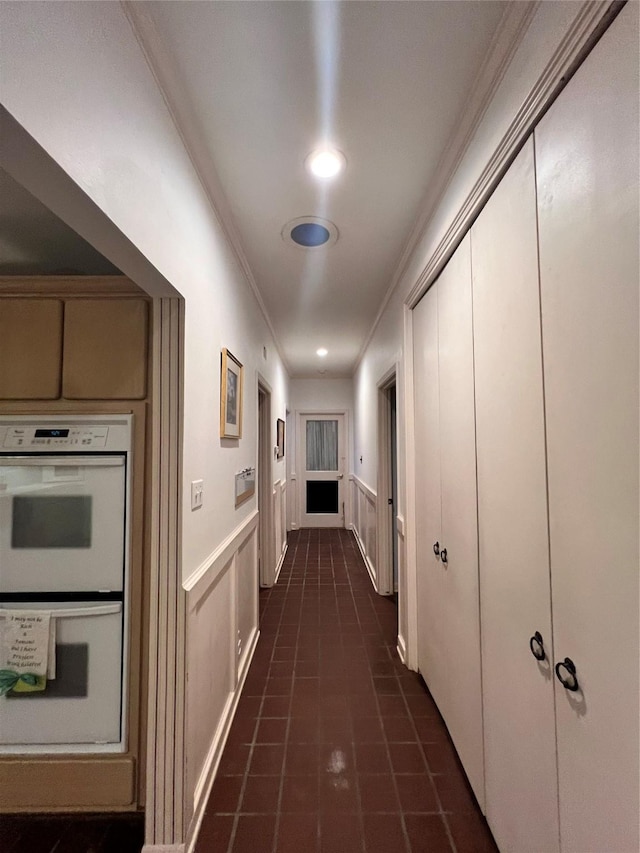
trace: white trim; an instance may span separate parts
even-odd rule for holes
[[[400,513],[396,517],[397,528],[398,534],[402,539],[406,539],[406,532],[405,534],[406,527],[404,518]]]
[[[368,552],[366,540],[366,535],[361,528],[360,505],[358,500],[358,508],[353,514],[354,519],[350,525],[350,529],[353,531],[355,539],[362,556],[373,586],[376,592],[378,592],[377,569]],[[373,505],[376,516],[376,529],[377,527],[377,494],[354,474],[349,475],[349,482],[353,484],[366,501]]]
[[[406,613],[400,613],[401,624],[406,624],[405,664],[410,668],[417,671],[418,665],[417,560],[416,519],[415,438],[414,360],[413,355],[413,319],[411,310],[406,304],[403,308],[403,341],[404,363],[402,400],[404,408],[405,446],[404,470],[405,476],[405,517],[402,521],[402,528],[405,539],[405,563],[406,595],[399,595],[399,607],[406,607]]]
[[[121,6],[162,96],[170,116],[215,215],[257,304],[272,337],[274,345],[287,372],[292,374],[280,345],[273,325],[249,264],[231,208],[224,192],[210,153],[197,128],[197,122],[192,112],[191,101],[180,81],[173,63],[151,16],[142,4],[128,0],[121,0]]]
[[[235,715],[246,677],[258,643],[260,632],[256,627],[253,632],[246,652],[243,658],[237,686],[235,692],[230,693],[218,726],[215,733],[194,790],[194,811],[189,831],[189,837],[183,848],[185,853],[191,853],[195,848],[205,811],[232,723]]]
[[[256,507],[238,526],[200,565],[187,579],[183,584],[184,592],[193,593],[202,580],[206,577],[206,585],[196,593],[198,600],[202,597],[210,585],[214,584],[234,555],[257,526],[259,513]]]
[[[402,663],[406,665],[406,644],[404,638],[400,634],[398,635],[397,650],[398,654]]]
[[[393,594],[393,539],[391,529],[392,511],[386,498],[392,493],[391,468],[391,435],[390,422],[391,408],[388,392],[391,387],[397,387],[397,379],[399,372],[399,363],[395,362],[393,366],[387,370],[379,380],[377,386],[377,494],[383,496],[381,500],[376,502],[377,533],[376,540],[376,586],[379,594],[388,595]],[[396,460],[399,457],[396,443]]]
[[[184,303],[178,299],[156,298],[153,302],[153,396],[151,440],[150,528],[149,637],[149,668],[146,778],[145,839],[150,850],[168,844],[170,848],[181,843],[185,810],[184,794],[185,746],[185,596],[179,580],[181,571],[181,462],[183,407],[182,386]]]
[[[440,273],[501,179],[516,155],[550,103],[566,83],[591,41],[615,6],[613,0],[583,0],[578,13],[522,105],[509,125],[500,142],[447,230],[405,300],[406,305],[414,307]]]
[[[141,853],[185,853],[185,844],[173,844],[169,845],[161,844],[157,845],[153,844],[145,844],[142,849]]]
[[[272,392],[271,386],[260,372],[256,370],[257,441],[256,456],[258,461],[257,482],[257,498],[259,514],[258,525],[258,542],[259,576],[258,581],[260,586],[271,586],[274,582],[276,561],[275,556],[275,514],[273,488],[273,455]],[[260,394],[264,397],[263,405],[264,411],[260,415]]]
[[[530,24],[540,1],[508,3],[472,88],[446,144],[420,208],[413,227],[402,251],[389,287],[381,303],[373,323],[361,347],[354,370],[358,368],[391,298],[399,285],[420,239],[426,230],[463,158],[476,131],[493,99],[514,55]]]
[[[373,502],[377,502],[377,492],[370,487],[355,474],[351,474],[349,478],[352,481],[356,484],[360,491],[362,491],[367,498]]]

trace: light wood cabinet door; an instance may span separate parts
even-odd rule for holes
[[[55,299],[23,298],[2,298],[0,302],[0,399],[16,400],[25,399],[57,399],[60,395],[63,316],[63,302]]]
[[[67,301],[65,308],[63,373],[63,396],[68,399],[142,399],[146,396],[147,378],[147,346],[148,304],[144,299],[115,300],[101,299],[77,299]]]
[[[441,555],[441,568],[444,578],[441,618],[446,626],[448,647],[447,656],[448,699],[445,712],[448,728],[480,805],[484,807],[483,753],[477,519],[472,305],[470,235],[468,233],[438,279],[438,311],[442,524],[441,543],[447,553],[446,563]]]
[[[416,447],[416,483],[418,579],[418,666],[436,701],[441,706],[446,700],[447,683],[446,652],[446,626],[443,622],[440,602],[444,593],[443,584],[444,578],[440,562],[434,550],[434,545],[440,546],[441,532],[440,431],[439,422],[438,331],[438,286],[436,282],[413,310]]]
[[[531,136],[472,228],[474,345],[476,412],[477,462],[486,802],[486,816],[502,853],[552,853],[559,849],[555,727],[544,411],[537,242],[534,148]],[[529,641],[537,632],[543,637],[544,660],[535,659]],[[534,641],[533,648],[541,655],[540,645]]]
[[[552,592],[556,662],[569,658],[575,663],[579,690],[571,692],[555,680],[557,712],[561,846],[564,853],[636,853],[640,847],[638,812],[639,645],[638,364],[639,271],[638,160],[638,3],[628,3],[541,122],[535,133],[536,148],[545,394],[546,398]]]

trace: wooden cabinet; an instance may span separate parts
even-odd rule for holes
[[[86,278],[8,278],[0,278],[0,401],[23,400],[141,400],[147,397],[149,303],[135,286],[125,278],[100,279]]]
[[[476,529],[468,487],[467,435],[475,436],[482,657],[482,700],[487,818],[502,853],[635,853],[639,848],[639,696],[639,299],[638,4],[627,5],[543,118],[471,228],[473,331],[469,326],[460,248],[415,312],[414,345],[418,503],[419,660],[473,784],[473,764],[457,731],[468,732],[478,715],[458,716],[462,697],[453,689],[466,669],[454,657],[467,654],[469,665],[479,660],[469,645],[475,624],[461,642],[460,621],[469,619],[473,588],[457,599],[455,558],[470,562]],[[473,346],[475,425],[468,412],[469,376],[461,367]],[[431,548],[434,536],[448,550],[449,568],[437,567]],[[438,490],[441,503],[440,537],[436,526]],[[443,685],[445,660],[452,683]],[[423,530],[419,519],[422,505],[427,513]],[[436,360],[438,399],[434,400]]]
[[[56,299],[7,298],[0,300],[0,399],[55,399],[60,396],[63,319],[63,301]]]
[[[63,373],[62,390],[66,399],[143,399],[146,395],[147,373],[147,302],[142,299],[114,300],[107,299],[74,299],[65,304]]]
[[[484,799],[478,573],[475,440],[474,413],[470,239],[467,234],[438,280],[435,295],[426,294],[424,308],[418,307],[415,312],[422,314],[427,336],[417,335],[417,354],[424,369],[416,371],[416,398],[422,408],[416,420],[418,448],[423,447],[425,454],[419,465],[422,494],[429,513],[427,524],[420,526],[420,552],[425,558],[421,561],[419,581],[420,602],[428,608],[429,618],[421,620],[421,646],[426,656],[425,675],[432,693],[443,715],[477,798],[482,805]],[[437,349],[429,339],[429,333],[436,325],[437,310]],[[436,556],[432,547],[438,540],[441,556]],[[420,350],[422,340],[428,341],[424,350]],[[437,409],[427,411],[434,402]]]

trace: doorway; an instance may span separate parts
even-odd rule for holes
[[[299,480],[299,526],[309,528],[345,527],[345,500],[344,477],[346,457],[345,444],[345,413],[301,413],[298,417],[298,468],[301,473]]]
[[[398,537],[397,532],[398,490],[397,415],[396,372],[394,367],[378,384],[378,456],[377,521],[378,537],[377,560],[377,588],[379,593],[385,595],[393,595],[397,604],[398,580]]]
[[[272,586],[275,582],[275,568],[274,549],[272,545],[273,520],[272,483],[272,456],[273,450],[271,430],[271,391],[261,377],[258,381],[258,446],[257,497],[258,519],[258,571],[259,585],[263,587]]]

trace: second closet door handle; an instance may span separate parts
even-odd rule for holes
[[[447,554],[447,550],[446,548],[442,548],[440,552],[440,556],[443,563],[446,564],[448,563]]]
[[[433,546],[433,551],[436,556],[439,556],[440,552],[440,546],[438,541],[436,541]]]
[[[566,657],[563,661],[558,662],[555,666],[555,672],[558,679],[567,690],[574,692],[579,690],[579,685],[576,673],[576,667],[572,660]],[[563,670],[568,673],[568,677],[561,671]]]

